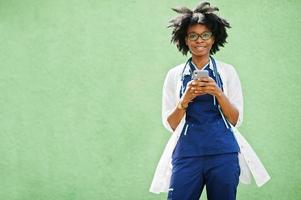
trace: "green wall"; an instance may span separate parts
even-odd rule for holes
[[[166,194],[156,195],[149,193],[148,190],[157,162],[170,135],[161,125],[161,96],[163,80],[168,69],[187,60],[170,43],[170,30],[166,28],[167,23],[175,14],[169,9],[183,4],[193,8],[198,1],[170,0],[163,1],[135,0],[120,1],[114,0],[52,0],[47,1],[21,0],[0,0],[0,199],[7,200],[139,200],[166,199]],[[284,200],[301,199],[300,151],[301,139],[300,111],[301,95],[300,45],[301,25],[301,1],[259,0],[214,0],[213,4],[219,6],[221,15],[229,20],[233,28],[229,32],[228,44],[215,57],[234,65],[239,73],[242,82],[245,101],[244,123],[241,130],[258,154],[273,178],[263,187],[239,185],[238,199],[248,200],[259,199],[275,199]]]

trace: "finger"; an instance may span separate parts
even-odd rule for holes
[[[193,92],[192,93],[196,90],[196,86],[192,86],[189,88],[189,92]]]
[[[208,82],[215,82],[215,80],[210,77],[205,77],[201,79],[201,81]]]
[[[198,88],[198,87],[202,87],[206,85],[206,82],[202,81],[197,81],[195,86]]]
[[[208,93],[202,92],[200,92],[199,94],[198,92],[198,96],[204,95]]]
[[[199,88],[201,89],[195,90],[195,93],[199,95],[200,94],[204,93],[204,89],[203,88]]]
[[[193,91],[193,95],[197,95],[199,92],[200,91],[196,89],[194,90]]]
[[[193,86],[197,85],[197,81],[195,80],[190,80],[192,81],[188,82],[188,85]]]
[[[188,90],[189,96],[193,96],[195,94],[196,88],[197,87],[194,86],[190,87],[189,92]]]
[[[189,99],[191,99],[191,101],[198,95],[194,93],[192,93],[189,95]]]
[[[200,81],[205,82],[209,82],[209,77],[202,77],[200,80]]]
[[[187,87],[187,90],[190,91],[195,90],[196,89],[196,85],[195,84],[194,85],[192,81]]]
[[[213,87],[217,86],[216,85],[216,83],[214,82],[210,82],[206,83],[206,86]]]
[[[207,86],[205,87],[204,87],[203,91],[206,93],[213,95],[215,93],[216,89],[216,87],[212,86]]]

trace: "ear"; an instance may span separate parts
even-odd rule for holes
[[[188,40],[186,36],[185,39],[185,43],[188,47]]]

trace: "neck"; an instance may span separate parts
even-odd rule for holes
[[[196,66],[198,69],[202,69],[206,63],[207,64],[209,61],[209,55],[207,56],[203,56],[199,57],[201,56],[196,56],[192,55],[192,61]]]

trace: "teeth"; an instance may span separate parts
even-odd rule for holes
[[[203,49],[205,49],[205,47],[199,46],[195,48],[202,50]]]

